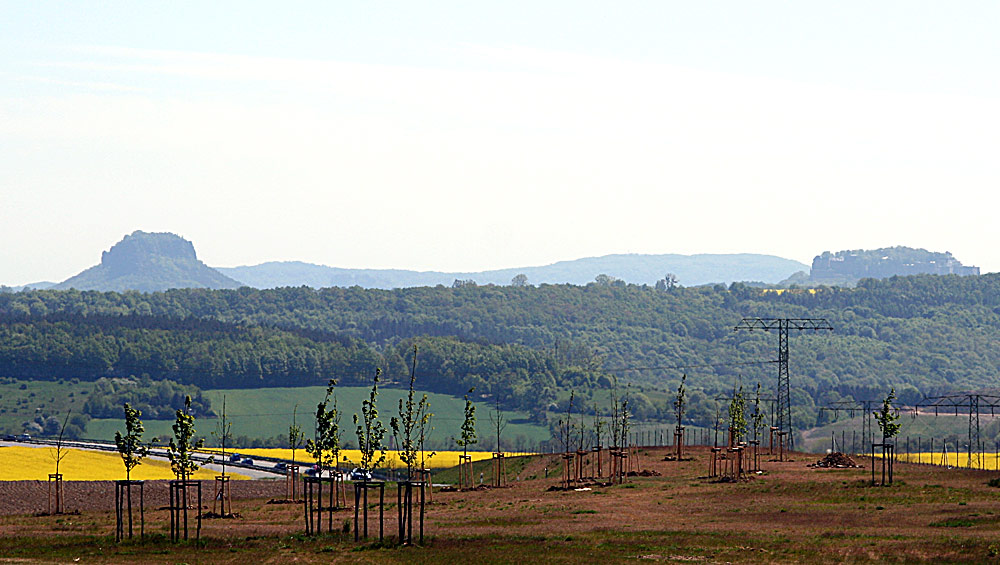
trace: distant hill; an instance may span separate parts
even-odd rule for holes
[[[816,284],[841,285],[852,285],[862,278],[886,278],[899,275],[936,274],[980,275],[980,268],[971,266],[965,266],[953,257],[950,252],[933,252],[921,249],[898,246],[871,250],[847,250],[834,253],[826,252],[814,258],[809,278],[810,282]]]
[[[174,234],[136,231],[116,244],[108,251],[102,252],[101,263],[49,288],[57,290],[67,289],[113,291],[135,290],[145,292],[163,291],[173,288],[207,288],[216,289],[237,288],[243,285],[211,268],[198,260],[192,243]]]
[[[769,255],[751,254],[714,254],[684,255],[615,254],[560,262],[545,266],[524,267],[476,272],[424,272],[390,269],[345,269],[300,262],[271,262],[258,265],[216,269],[222,273],[256,288],[270,288],[308,286],[316,288],[356,286],[385,289],[443,285],[450,286],[456,281],[474,281],[478,284],[509,285],[516,275],[526,275],[528,284],[567,284],[583,285],[594,281],[597,276],[603,274],[634,284],[654,285],[668,273],[674,274],[679,284],[687,286],[744,281],[776,283],[798,272],[808,270],[808,266],[799,262]]]
[[[28,290],[38,290],[51,288],[58,283],[48,281],[42,281],[38,282],[32,283],[12,287],[4,285],[0,285],[0,292],[18,292]]]

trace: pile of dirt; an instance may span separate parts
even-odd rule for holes
[[[828,468],[849,468],[858,467],[858,466],[853,459],[841,452],[834,452],[827,455],[822,459],[813,464],[808,465],[809,467]]]
[[[655,470],[645,469],[638,472],[632,471],[628,472],[628,476],[652,477],[657,476],[661,476],[661,473]]]

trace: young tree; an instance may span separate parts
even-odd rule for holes
[[[289,427],[288,437],[289,445],[292,455],[292,464],[296,465],[296,449],[301,446],[304,438],[304,434],[302,431],[301,426],[297,424],[297,409],[298,405],[297,402],[293,409],[293,419],[292,423]]]
[[[683,418],[686,401],[686,388],[685,390],[686,372],[682,377],[673,405],[677,419],[677,425],[676,425],[678,432],[683,426]]]
[[[475,415],[476,407],[469,398],[469,394],[473,393],[475,387],[469,389],[468,393],[464,397],[465,402],[464,415],[464,420],[460,430],[460,437],[454,439],[456,445],[462,448],[464,457],[468,457],[468,446],[478,443],[478,439],[476,431],[476,417]]]
[[[575,391],[571,391],[565,420],[560,421],[560,428],[561,442],[563,446],[563,450],[566,454],[570,451],[570,447],[572,431],[574,427],[572,423],[572,412],[575,395]]]
[[[624,449],[628,447],[628,434],[630,430],[630,419],[631,415],[628,408],[629,401],[627,393],[622,401],[620,415],[621,419],[619,428],[620,430],[621,445]]]
[[[55,464],[55,474],[59,476],[59,468],[61,462],[69,452],[64,452],[63,445],[63,438],[67,423],[68,423],[71,411],[67,411],[67,413],[63,423],[59,428],[56,444],[56,448],[53,457]]]
[[[167,453],[171,466],[172,471],[179,480],[188,480],[193,473],[199,469],[200,465],[192,456],[194,450],[204,447],[204,439],[193,440],[196,431],[194,427],[195,418],[190,414],[191,398],[188,394],[185,398],[183,410],[177,409],[175,421],[172,427],[174,437],[169,440]]]
[[[747,423],[745,417],[745,400],[742,385],[738,389],[734,388],[734,393],[728,409],[729,423],[733,445],[734,446],[741,442],[746,432]]]
[[[594,413],[593,426],[594,435],[596,442],[594,447],[600,448],[602,445],[602,437],[603,429],[607,424],[602,420],[597,402],[595,402],[593,406]]]
[[[434,414],[429,411],[430,404],[427,394],[423,394],[418,406],[419,421],[418,428],[418,445],[420,453],[420,465],[422,470],[427,468],[426,460],[434,457],[437,453],[433,451],[425,457],[425,442],[433,428],[431,422]]]
[[[883,443],[886,443],[897,434],[901,426],[898,422],[899,418],[898,411],[893,408],[895,397],[894,387],[892,387],[889,394],[883,401],[883,405],[882,409],[873,413],[882,433]]]
[[[71,411],[68,411],[62,424],[59,428],[58,433],[55,450],[51,452],[55,465],[55,513],[59,515],[62,511],[62,478],[60,472],[60,465],[62,460],[68,455],[68,451],[64,451],[63,446],[63,437],[69,418]],[[50,475],[50,481],[54,478]],[[51,506],[49,511],[51,512]]]
[[[494,393],[494,408],[490,413],[490,418],[494,428],[496,431],[496,450],[498,453],[502,453],[501,437],[503,432],[507,426],[507,421],[501,409],[501,401],[498,393]]]
[[[420,418],[418,408],[414,402],[415,373],[418,347],[414,345],[408,393],[406,402],[400,399],[398,405],[398,417],[394,416],[390,419],[390,424],[400,457],[407,467],[407,479],[412,481],[415,477],[415,469],[418,457],[418,446],[413,437],[414,428],[418,425]]]
[[[329,379],[324,398],[317,406],[315,414],[315,422],[314,439],[307,440],[305,450],[314,458],[321,476],[324,469],[331,469],[336,466],[340,448],[340,434],[339,425],[341,416],[337,404],[335,389],[338,382],[334,379]],[[332,401],[333,407],[329,408]]]
[[[765,418],[765,414],[760,411],[760,397],[761,385],[759,381],[757,384],[754,402],[754,411],[751,417],[751,425],[753,429],[754,439],[758,441],[758,433],[763,427],[763,422]]]
[[[362,414],[360,420],[356,412],[353,417],[361,455],[361,468],[367,471],[371,471],[384,463],[386,455],[383,449],[383,441],[386,430],[378,418],[377,404],[378,384],[382,369],[377,368],[368,400],[362,402]],[[375,458],[375,451],[379,451],[379,458]]]
[[[901,426],[898,422],[899,416],[898,412],[893,406],[895,398],[894,386],[888,395],[883,401],[882,409],[873,413],[881,431],[882,435],[882,486],[891,485],[893,481],[893,469],[892,446],[889,442],[898,432]],[[873,444],[872,471],[872,484],[875,485],[875,467],[874,446]],[[970,462],[973,447],[970,443]],[[888,481],[886,481],[886,470],[888,470]]]
[[[620,418],[620,405],[617,393],[618,381],[617,376],[613,377],[612,388],[610,392],[610,396],[612,411],[610,425],[611,436],[610,440],[612,449],[617,449],[623,446],[619,443],[621,437],[620,428],[621,421]]]
[[[476,417],[475,415],[476,407],[470,399],[469,395],[473,393],[475,389],[473,386],[464,397],[465,402],[463,423],[460,429],[460,434],[458,438],[452,438],[456,445],[462,448],[463,454],[460,459],[460,488],[472,487],[472,468],[468,453],[469,446],[478,443],[478,439],[476,429]]]
[[[148,453],[149,446],[142,441],[142,436],[145,430],[140,418],[142,414],[140,410],[132,408],[129,403],[124,403],[126,433],[123,437],[120,431],[116,431],[115,436],[116,447],[123,461],[126,471],[126,480],[130,481],[130,472],[141,463]]]
[[[184,402],[184,410],[176,409],[175,422],[172,427],[174,437],[169,439],[167,455],[170,462],[172,471],[180,482],[178,488],[178,500],[171,499],[171,541],[179,540],[181,528],[181,515],[183,515],[183,533],[184,539],[188,539],[188,480],[201,466],[193,456],[194,451],[203,447],[204,439],[193,440],[196,432],[194,425],[195,418],[190,414],[191,402],[191,397],[187,395]],[[200,510],[198,516],[198,530],[200,536]],[[177,507],[181,511],[174,511]]]
[[[116,485],[116,502],[117,510],[116,539],[120,540],[124,533],[124,527],[121,507],[123,503],[127,504],[128,526],[128,536],[132,538],[133,528],[133,519],[131,489],[132,485],[130,476],[131,470],[141,464],[142,460],[148,453],[149,446],[142,441],[144,429],[141,419],[141,410],[133,409],[128,403],[124,403],[126,432],[124,436],[117,430],[115,434],[115,442],[117,450],[122,458],[126,471],[126,482],[124,486],[125,500],[121,497],[121,486]],[[142,519],[144,529],[144,514],[140,512]]]
[[[231,431],[232,423],[228,420],[226,408],[226,397],[224,394],[221,418],[216,424],[216,428],[212,433],[220,443],[221,449],[221,456],[222,476],[226,477],[226,464],[227,460],[226,453],[226,446],[232,439],[232,435]]]

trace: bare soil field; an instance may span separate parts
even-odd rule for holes
[[[790,462],[764,462],[764,473],[734,484],[708,478],[708,451],[696,448],[686,462],[663,461],[669,449],[643,450],[639,467],[655,476],[634,476],[624,485],[589,485],[586,490],[559,490],[559,456],[537,456],[526,462],[507,488],[484,488],[463,492],[435,492],[427,509],[424,544],[419,547],[398,547],[388,539],[395,538],[395,490],[387,487],[385,518],[386,543],[355,543],[350,528],[354,512],[344,509],[335,514],[333,534],[304,536],[302,505],[266,503],[284,495],[284,482],[241,481],[233,486],[234,508],[240,518],[204,520],[201,540],[172,545],[165,540],[168,523],[163,485],[151,484],[147,504],[146,540],[114,544],[113,483],[66,483],[67,508],[76,513],[59,516],[35,516],[45,508],[46,483],[22,482],[0,484],[0,562],[282,563],[287,562],[467,563],[606,562],[639,561],[727,563],[1000,562],[1000,490],[987,484],[997,473],[897,463],[893,486],[869,487],[868,459],[856,458],[861,468],[808,467],[822,457],[794,453]]]

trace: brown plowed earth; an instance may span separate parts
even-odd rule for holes
[[[44,513],[48,511],[50,486],[47,481],[0,481],[0,515],[11,515]],[[115,499],[115,481],[63,481],[63,508],[66,513],[97,511],[113,511]],[[231,481],[232,499],[237,500],[284,496],[286,487],[283,481],[269,481],[248,480],[244,481]],[[168,480],[145,481],[144,490],[145,506],[149,509],[168,506]],[[211,504],[215,488],[214,481],[202,481],[203,506]],[[132,489],[138,505],[139,490],[137,486]]]

